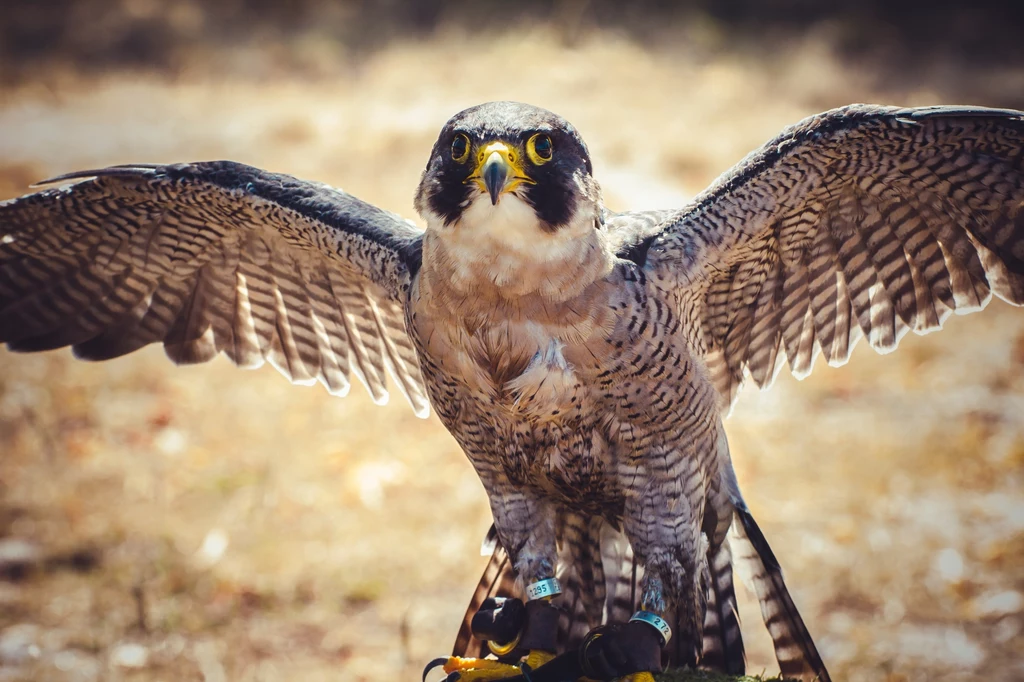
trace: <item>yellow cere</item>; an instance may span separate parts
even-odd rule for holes
[[[482,176],[482,168],[486,161],[495,153],[499,154],[509,168],[509,178],[502,193],[513,192],[521,183],[537,184],[527,173],[523,161],[523,157],[514,147],[503,141],[494,141],[478,149],[477,156],[477,164],[473,173],[466,181],[475,181],[481,190],[487,192]]]

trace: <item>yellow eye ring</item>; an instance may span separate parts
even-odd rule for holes
[[[535,165],[541,165],[551,160],[553,155],[553,145],[550,136],[542,133],[532,135],[527,142],[526,148],[527,154],[531,162]]]
[[[459,163],[463,163],[468,160],[470,149],[470,141],[467,135],[460,133],[453,138],[451,149],[452,159]]]

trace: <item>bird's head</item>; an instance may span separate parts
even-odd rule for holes
[[[511,222],[522,228],[554,233],[585,220],[587,228],[592,228],[600,211],[600,192],[592,176],[592,166],[586,147],[576,130],[563,118],[544,109],[515,102],[491,102],[467,109],[455,115],[445,124],[433,148],[416,195],[416,208],[432,228],[486,229],[488,225],[498,228]]]

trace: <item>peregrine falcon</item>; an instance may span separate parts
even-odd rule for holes
[[[378,403],[387,400],[386,374],[422,417],[432,408],[471,460],[488,494],[496,532],[494,553],[458,640],[456,656],[443,660],[446,671],[465,680],[492,679],[563,661],[563,678],[644,675],[666,663],[741,673],[745,664],[732,579],[733,559],[748,565],[783,675],[804,680],[830,679],[784,583],[778,562],[740,495],[722,422],[745,378],[766,389],[786,363],[797,376],[809,374],[819,353],[831,365],[843,365],[862,336],[880,353],[894,349],[903,335],[937,330],[950,314],[981,309],[994,295],[1016,306],[1024,304],[1024,112],[967,107],[902,108],[854,105],[819,114],[786,129],[681,209],[614,214],[604,206],[585,143],[570,123],[545,109],[496,101],[461,111],[443,125],[414,198],[426,230],[334,188],[226,161],[162,165],[135,164],[71,173],[47,182],[65,184],[0,204],[0,342],[25,353],[70,346],[78,358],[102,361],[160,341],[174,363],[199,363],[223,353],[241,368],[271,364],[295,383],[322,383],[332,394],[345,395],[355,374]],[[489,648],[501,661],[481,658]]]

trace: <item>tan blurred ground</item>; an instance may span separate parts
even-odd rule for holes
[[[413,679],[427,659],[447,651],[483,563],[476,550],[490,520],[484,494],[473,472],[435,418],[418,421],[400,398],[378,409],[357,389],[346,399],[289,385],[271,369],[241,373],[222,360],[202,367],[173,368],[157,347],[97,366],[77,362],[66,351],[26,357],[0,351],[0,544],[10,550],[23,540],[45,557],[29,574],[0,580],[0,680],[312,680]],[[366,200],[412,216],[411,195],[437,130],[452,112],[487,99],[518,99],[554,109],[572,121],[588,141],[609,205],[616,209],[676,206],[785,125],[813,112],[855,101],[909,104],[956,103],[968,92],[974,104],[1024,107],[1024,65],[948,61],[910,83],[895,64],[862,65],[836,55],[828,31],[811,32],[766,51],[693,50],[701,31],[689,31],[690,44],[648,51],[622,35],[594,30],[575,37],[538,27],[481,35],[456,27],[350,58],[318,39],[289,48],[302,59],[278,70],[274,49],[202,53],[176,72],[122,71],[85,76],[64,64],[49,74],[0,89],[0,199],[26,192],[27,183],[68,170],[118,163],[228,158],[340,186]],[[1020,680],[1024,671],[1024,313],[998,304],[981,314],[952,320],[942,334],[906,339],[897,354],[878,358],[862,347],[846,369],[822,369],[802,384],[784,376],[769,394],[746,393],[728,426],[742,486],[776,553],[836,680]],[[775,667],[757,611],[748,599],[743,614],[753,672]],[[232,60],[237,68],[204,70],[209,59]]]

